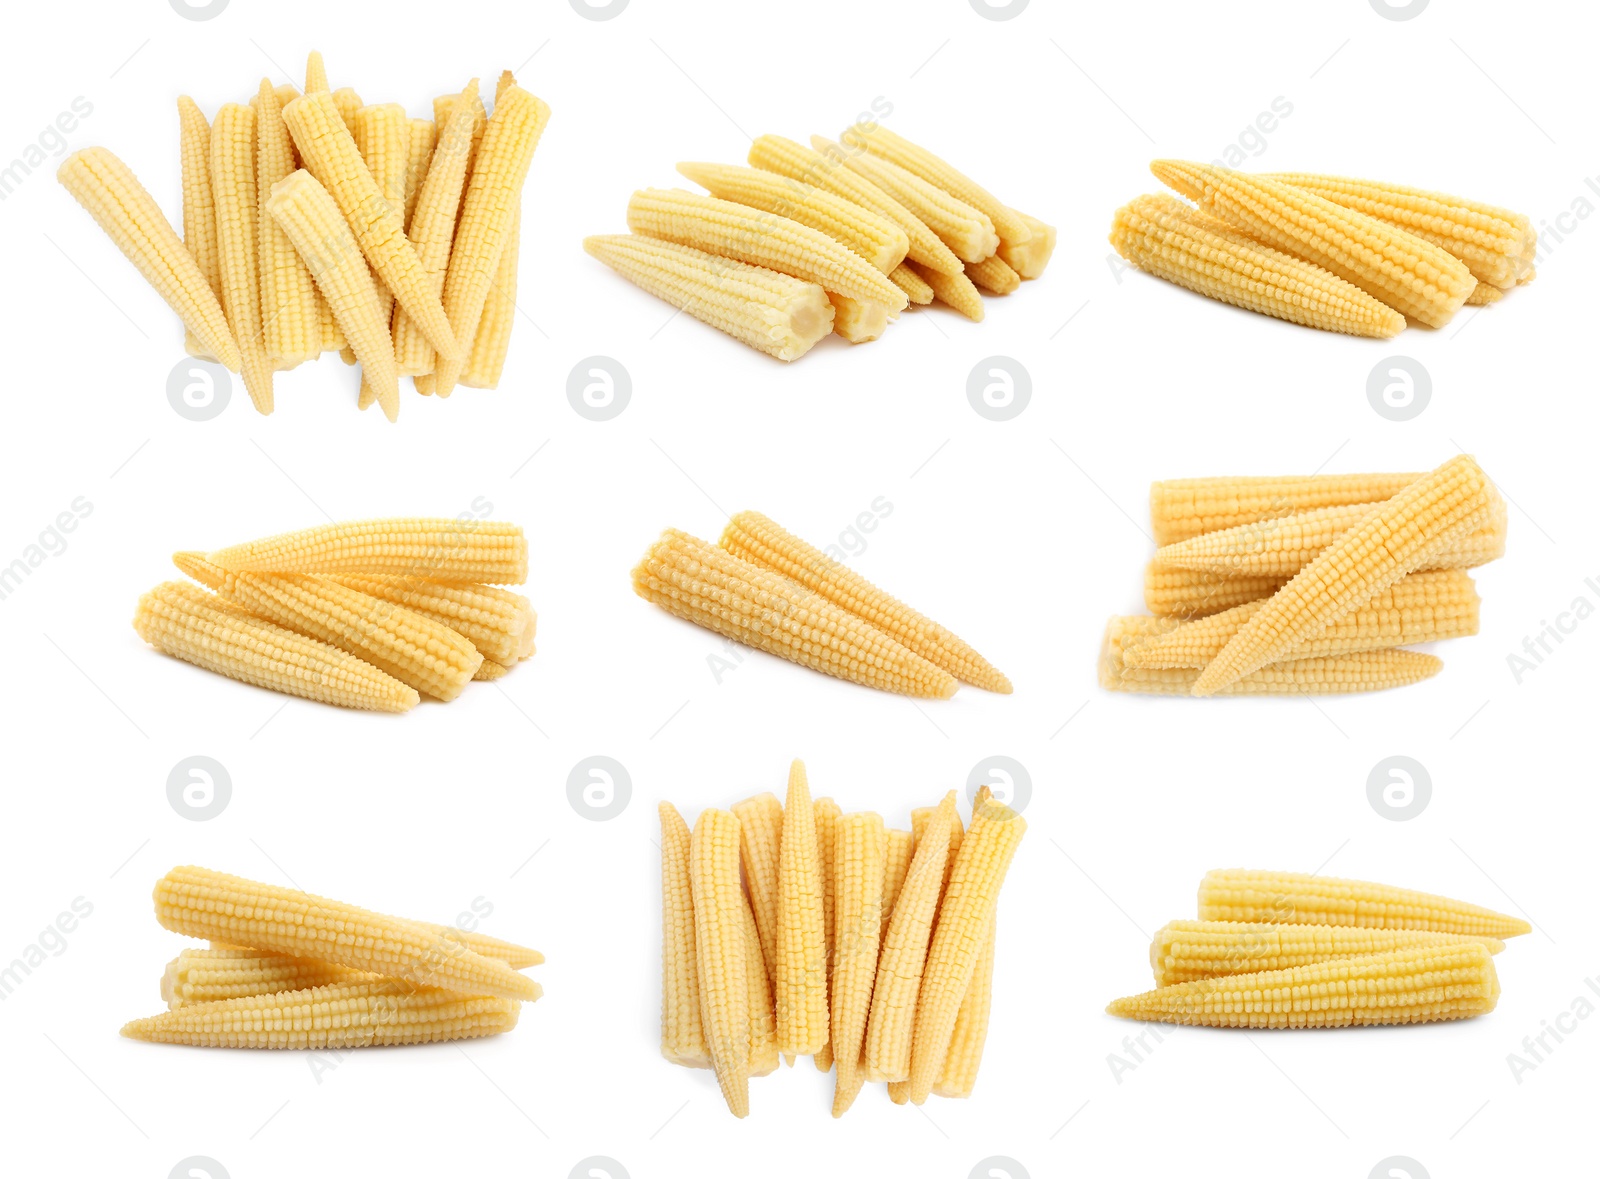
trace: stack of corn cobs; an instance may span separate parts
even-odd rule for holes
[[[1142,195],[1115,213],[1110,240],[1120,255],[1140,268],[1207,297],[1306,326],[1368,337],[1392,337],[1404,329],[1408,318],[1434,328],[1445,326],[1461,306],[1493,304],[1512,288],[1535,278],[1537,235],[1526,215],[1463,198],[1390,184],[1305,173],[1253,175],[1218,166],[1159,159],[1151,164],[1153,174],[1195,205],[1164,195]]]
[[[272,412],[274,374],[332,351],[361,366],[360,407],[377,402],[391,422],[399,412],[399,376],[411,375],[419,392],[448,396],[457,385],[496,388],[505,360],[514,316],[522,187],[550,109],[503,72],[488,119],[474,78],[462,92],[434,99],[434,120],[410,119],[400,104],[367,105],[348,87],[331,92],[320,55],[308,60],[305,95],[264,78],[249,104],[224,104],[211,125],[191,98],[179,98],[185,235],[181,240],[129,168],[104,147],[85,148],[65,160],[57,176],[185,322],[188,351],[239,372],[258,412]]]
[[[792,763],[785,804],[763,793],[725,810],[704,809],[691,832],[673,805],[661,802],[663,906],[662,1054],[680,1066],[713,1068],[729,1109],[740,1118],[749,1113],[748,1079],[775,1071],[780,1057],[812,1056],[819,1070],[838,1069],[832,1115],[842,1117],[868,1080],[888,1082],[892,1100],[922,1104],[930,1094],[966,1098],[975,1084],[989,1019],[998,893],[1027,824],[982,787],[975,794],[970,825],[963,833],[953,790],[936,807],[912,811],[913,831],[888,830],[876,812],[842,813],[831,798],[811,799],[803,763]]]
[[[1505,949],[1501,939],[1530,932],[1526,921],[1445,897],[1373,883],[1301,874],[1242,870],[1209,871],[1199,887],[1198,921],[1173,921],[1156,933],[1149,952],[1157,989],[1110,1003],[1107,1012],[1124,1018],[1198,1026],[1257,1028],[1316,1028],[1418,1023],[1468,1018],[1492,1011],[1501,991],[1492,956]]]
[[[535,651],[536,616],[526,598],[498,587],[527,580],[527,542],[516,524],[448,519],[396,518],[328,525],[240,544],[211,553],[179,552],[173,564],[204,587],[169,581],[141,596],[133,625],[141,637],[165,654],[246,683],[340,707],[402,713],[419,703],[419,693],[444,702],[455,699],[470,680],[496,680]]]
[[[1404,686],[1437,674],[1443,664],[1433,655],[1401,649],[1406,645],[1477,634],[1479,598],[1467,570],[1503,556],[1507,529],[1506,504],[1472,457],[1461,454],[1430,473],[1188,479],[1153,484],[1150,510],[1158,549],[1146,575],[1146,603],[1153,615],[1114,617],[1108,625],[1098,670],[1102,687],[1122,691],[1165,694],[1333,694]]]
[[[206,1047],[305,1049],[335,1049],[467,1039],[499,1034],[516,1026],[521,1002],[539,999],[542,988],[518,970],[544,962],[541,953],[473,931],[385,916],[333,900],[196,867],[176,867],[156,883],[154,898],[157,921],[170,931],[210,941],[209,948],[184,950],[167,966],[160,988],[169,1011],[126,1024],[121,1035],[138,1040]]]
[[[938,300],[976,322],[984,316],[981,292],[1006,296],[1043,272],[1055,245],[1056,229],[1007,205],[937,156],[876,123],[856,123],[841,136],[841,144],[814,135],[812,148],[768,134],[753,141],[746,167],[704,163],[680,163],[682,175],[708,189],[708,197],[673,188],[635,191],[626,212],[630,235],[588,237],[584,248],[643,289],[780,361],[797,359],[831,331],[854,343],[876,340],[904,308]]]

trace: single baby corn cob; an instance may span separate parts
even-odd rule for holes
[[[972,977],[960,1006],[950,1044],[940,1075],[932,1090],[934,1094],[949,1098],[967,1098],[975,1086],[990,1019],[996,932],[996,920],[992,915],[985,931]]]
[[[421,187],[430,165],[437,141],[438,127],[431,119],[409,118],[407,124],[408,129],[407,160],[405,178],[405,223],[409,234],[412,216]]]
[[[751,265],[763,267],[823,286],[827,290],[858,299],[882,303],[899,312],[907,305],[906,295],[869,261],[826,234],[783,216],[758,211],[737,203],[674,189],[644,189],[634,192],[628,207],[628,226],[632,232],[710,252]]]
[[[1419,947],[1444,946],[1476,941],[1494,955],[1504,950],[1504,941],[1431,931],[1387,930],[1345,926],[1181,920],[1170,922],[1155,933],[1149,953],[1156,985],[1169,986],[1202,979],[1291,968],[1340,959],[1366,956]]]
[[[289,102],[300,96],[300,91],[292,83],[283,83],[274,87],[280,109]]]
[[[884,865],[883,894],[880,928],[880,940],[886,938],[889,924],[913,857],[915,846],[914,832],[898,829],[888,829]]]
[[[1241,627],[1195,683],[1195,695],[1207,695],[1268,664],[1279,660],[1303,642],[1318,635],[1332,621],[1385,590],[1390,584],[1434,558],[1443,548],[1488,521],[1492,487],[1472,457],[1460,454],[1398,494],[1319,554]]]
[[[954,864],[954,860],[959,851],[964,833],[959,815],[952,819],[949,835],[949,847],[940,888],[941,899],[944,887],[948,884]],[[912,808],[911,816],[914,845],[919,843],[925,836],[929,826],[938,814],[938,807]]]
[[[984,309],[981,297],[974,283],[964,274],[948,275],[911,262],[908,267],[930,287],[935,298],[975,322],[981,322],[984,317]]]
[[[734,805],[731,809],[739,822],[742,865],[762,951],[762,960],[770,981],[775,982],[775,969],[778,962],[779,856],[784,819],[782,803],[770,792],[763,792]]]
[[[168,655],[225,676],[268,689],[339,706],[387,712],[405,712],[419,701],[415,690],[346,652],[264,621],[221,601],[214,595],[182,582],[167,582],[141,596],[133,626],[144,640]]]
[[[1373,504],[1387,500],[1421,477],[1422,472],[1336,475],[1214,477],[1158,481],[1151,485],[1150,508],[1155,545],[1167,546],[1204,533],[1320,508],[1353,504]]]
[[[331,98],[333,106],[346,129],[353,135],[355,130],[357,112],[365,105],[359,94],[349,87],[343,87],[332,92]]]
[[[121,160],[104,148],[90,147],[70,154],[58,170],[57,179],[86,210],[195,335],[200,345],[233,372],[240,370],[241,354],[216,293],[196,257],[171,228],[151,195]]]
[[[317,293],[318,314],[322,340],[322,351],[339,351],[347,347],[343,331],[338,324],[326,299],[319,289]],[[327,92],[329,88],[322,55],[317,51],[311,51],[307,58],[305,93]],[[286,106],[292,97],[282,101],[281,106]]]
[[[932,230],[957,258],[966,263],[977,263],[995,253],[1000,243],[994,224],[987,214],[964,201],[938,188],[895,164],[818,136],[812,136],[811,142],[815,150],[831,159],[842,159],[845,166],[889,194]]]
[[[1504,296],[1506,291],[1500,288],[1494,287],[1486,283],[1480,282],[1465,302],[1464,306],[1485,306],[1500,301]]]
[[[292,889],[271,886],[195,866],[176,867],[155,884],[154,896],[157,919],[163,927],[179,933],[303,957],[310,957],[403,981],[415,986],[440,987],[471,995],[490,995],[513,1000],[536,1000],[542,989],[503,961],[477,954],[457,941],[414,923]]]
[[[726,1103],[737,1118],[747,1116],[750,1039],[747,932],[741,910],[747,907],[739,882],[739,822],[730,812],[709,808],[701,812],[691,837],[690,868],[702,1029],[708,1052]]]
[[[488,660],[507,666],[530,653],[537,619],[526,598],[501,588],[473,583],[432,581],[418,577],[389,576],[329,576],[329,581],[392,603],[439,622],[466,637]]]
[[[313,50],[308,55],[305,76],[305,85],[304,90],[307,94],[319,91],[326,91],[330,88],[325,68],[324,60],[320,51]]]
[[[206,961],[235,960],[235,964],[224,968],[236,975],[235,982],[244,977],[244,968],[237,965],[240,960],[260,969],[263,980],[270,981],[285,972],[299,971],[298,978],[314,966],[342,972],[344,981],[353,981],[353,977],[374,978],[378,976],[308,959],[212,940],[206,951],[184,951],[184,954],[206,954]],[[545,959],[539,951],[451,925],[414,922],[418,927],[438,937],[460,945],[476,953],[505,962],[516,969],[542,964]],[[167,984],[175,977],[170,964],[163,983],[163,997],[168,999]],[[274,990],[299,989],[320,983],[301,982],[293,986],[274,986]],[[238,997],[246,992],[241,991],[235,994],[213,994],[210,999]],[[191,984],[190,993],[198,994]],[[272,993],[262,990],[248,993]]]
[[[469,387],[493,389],[499,385],[515,320],[520,249],[521,203],[515,204],[512,222],[486,299],[483,313],[462,373],[461,383]],[[517,84],[511,70],[504,70],[497,83],[496,97],[497,103],[508,88]]]
[[[783,361],[793,361],[832,330],[834,310],[821,286],[756,266],[747,265],[697,249],[635,235],[606,235],[584,238],[584,249],[644,290],[758,350]]]
[[[1107,1013],[1132,1019],[1196,1026],[1264,1028],[1309,1028],[1407,1024],[1474,1017],[1494,1010],[1500,991],[1492,957],[1483,945],[1471,944],[1417,947],[1362,957],[1184,983],[1113,1001]]]
[[[1012,690],[1009,680],[962,640],[759,513],[748,510],[731,517],[718,544],[740,559],[767,568],[810,590],[904,644],[909,649],[963,681],[995,692],[1008,693]]]
[[[1428,930],[1480,938],[1503,939],[1532,931],[1527,921],[1471,904],[1431,894],[1374,883],[1295,873],[1233,869],[1209,871],[1200,884],[1198,916],[1201,921],[1231,921],[1339,925],[1392,930]]]
[[[742,926],[744,933],[747,963],[745,975],[747,983],[749,1007],[749,1026],[748,1047],[749,1075],[753,1077],[766,1076],[777,1069],[780,1057],[777,1042],[775,1007],[771,983],[761,956],[760,939],[747,898],[741,909]]]
[[[1385,649],[1318,658],[1297,659],[1265,665],[1216,693],[1222,695],[1321,695],[1366,692],[1408,686],[1438,674],[1443,665],[1437,657],[1402,649]],[[1116,644],[1108,641],[1100,663],[1100,685],[1110,690],[1149,694],[1192,695],[1201,673],[1198,669],[1158,669],[1125,666]]]
[[[241,357],[241,375],[256,410],[264,415],[273,411],[273,364],[266,352],[261,303],[259,200],[256,181],[256,111],[248,105],[223,104],[211,126],[210,169],[218,235],[222,304]]]
[[[1273,576],[1230,576],[1216,573],[1168,568],[1153,560],[1146,567],[1144,593],[1146,607],[1154,614],[1186,619],[1204,617],[1270,596],[1287,583],[1291,575]]]
[[[1264,178],[1300,189],[1423,238],[1461,260],[1482,284],[1507,289],[1518,281],[1521,265],[1533,258],[1537,236],[1527,216],[1499,207],[1427,190],[1334,176],[1299,173],[1267,173]]]
[[[474,681],[489,682],[501,678],[512,670],[511,666],[497,663],[486,657],[472,677]]]
[[[635,593],[669,612],[739,642],[842,679],[905,695],[947,698],[957,690],[954,677],[816,593],[686,534],[669,528],[647,552],[632,574]]]
[[[878,963],[864,1053],[865,1074],[868,1080],[905,1081],[911,1073],[913,1031],[919,990],[948,855],[950,828],[956,818],[956,796],[953,790],[946,795],[918,844],[904,883],[897,900]]]
[[[996,254],[977,264],[966,264],[965,271],[968,278],[977,286],[995,295],[1002,296],[1012,293],[1020,287],[1021,281],[1020,276]]]
[[[260,282],[264,345],[268,360],[283,369],[317,357],[322,351],[322,331],[315,281],[284,230],[266,210],[274,186],[295,171],[293,145],[282,117],[278,94],[269,79],[262,78],[257,97],[257,181]]]
[[[882,931],[883,888],[888,838],[881,817],[872,812],[846,814],[839,818],[834,835],[833,874],[835,950],[830,996],[830,1047],[838,1070],[832,1109],[834,1117],[842,1116],[853,1102],[865,1079],[860,1067],[861,1052],[870,1006]]]
[[[661,802],[658,807],[662,838],[662,920],[663,938],[661,1052],[668,1061],[688,1067],[709,1067],[710,1062],[701,1025],[699,985],[696,960],[695,921],[690,868],[690,831],[678,811],[669,802]]]
[[[410,129],[404,108],[398,104],[362,106],[354,113],[350,126],[353,138],[386,203],[398,213],[403,228],[405,224],[405,185],[410,149]],[[365,409],[377,399],[377,390],[363,371],[357,407]],[[379,287],[380,312],[385,325],[390,325],[394,298],[386,288]]]
[[[706,163],[683,162],[677,166],[680,173],[708,190],[713,197],[733,202],[800,223],[822,233],[853,250],[887,275],[905,259],[910,242],[903,229],[871,210],[822,189],[761,169]]]
[[[817,838],[819,872],[822,896],[823,939],[827,994],[831,1014],[831,992],[836,948],[835,917],[835,838],[841,810],[832,798],[813,799],[813,815]],[[833,1051],[830,1014],[829,1025],[829,1040],[814,1056],[814,1062],[819,1071],[827,1072],[833,1065]]]
[[[774,970],[778,1049],[785,1056],[813,1055],[828,1042],[827,957],[823,911],[824,894],[814,811],[803,763],[796,758],[790,769],[779,855],[778,957]]]
[[[506,88],[498,99],[475,154],[441,296],[452,328],[461,342],[460,350],[447,354],[442,348],[434,374],[436,394],[448,397],[459,379],[478,328],[499,261],[511,234],[524,183],[533,155],[550,115],[548,105],[514,84]]]
[[[424,922],[414,922],[434,935],[456,943],[478,954],[503,961],[514,968],[519,969],[542,964],[545,960],[544,955],[539,951],[487,935],[480,932],[466,930],[453,925],[441,925]]]
[[[884,304],[860,301],[829,292],[828,298],[834,309],[833,331],[851,343],[871,342],[881,337],[891,319],[890,309]]]
[[[386,979],[381,979],[191,1005],[126,1024],[120,1033],[130,1039],[206,1047],[343,1050],[349,1048],[459,1040],[499,1034],[511,1030],[517,1022],[519,1005],[504,998],[463,994]]]
[[[1430,242],[1300,189],[1215,166],[1160,159],[1150,166],[1156,177],[1199,205],[1202,211],[1230,223],[1268,245],[1306,260],[1357,286],[1403,314],[1437,328],[1447,323],[1477,283],[1465,264]]]
[[[209,169],[210,126],[207,119],[192,98],[184,94],[178,100],[183,205],[182,209],[183,241],[199,267],[214,295],[220,290],[220,263],[216,234],[215,212],[211,192]],[[191,355],[209,354],[191,329],[186,327],[186,348]]]
[[[500,521],[414,518],[385,518],[324,525],[247,542],[207,554],[209,560],[233,572],[345,574],[359,576],[392,575],[430,578],[445,581],[474,581],[492,584],[520,584],[527,579],[527,545],[520,526]]]
[[[857,122],[840,137],[847,148],[865,151],[898,166],[988,216],[1002,242],[1020,246],[1031,240],[1032,231],[1026,220],[975,182],[936,155],[879,124]]]
[[[186,949],[168,964],[161,982],[161,996],[171,1010],[202,1003],[278,993],[344,983],[373,981],[377,976],[316,960],[242,949]]]
[[[396,421],[399,412],[398,375],[381,293],[332,195],[307,171],[301,168],[276,185],[265,203],[270,216],[284,231],[315,280],[344,336],[362,367],[363,383],[375,396],[389,421]]]
[[[933,301],[934,295],[932,287],[909,265],[904,263],[888,273],[888,277],[906,294],[910,304],[917,305],[927,305]]]
[[[1031,236],[1028,241],[1019,245],[1003,240],[996,254],[1020,275],[1023,280],[1031,280],[1039,277],[1047,266],[1056,244],[1057,232],[1055,227],[1027,214],[1016,213],[1029,226]]]
[[[1165,194],[1140,196],[1116,211],[1109,240],[1121,256],[1143,270],[1199,294],[1249,310],[1318,329],[1369,337],[1390,338],[1405,328],[1405,317],[1356,285],[1314,263],[1278,250],[1229,227]]]

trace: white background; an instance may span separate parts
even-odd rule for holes
[[[427,115],[431,97],[511,66],[555,111],[527,185],[516,335],[501,390],[404,401],[398,427],[355,410],[355,373],[331,358],[279,378],[276,415],[255,416],[241,387],[216,421],[184,421],[164,397],[182,338],[173,316],[52,178],[54,158],[0,202],[8,379],[0,563],[8,563],[80,495],[93,512],[0,608],[8,762],[0,962],[22,954],[77,896],[94,911],[0,1006],[9,1166],[163,1176],[183,1157],[206,1155],[235,1177],[435,1169],[562,1176],[588,1155],[613,1158],[632,1176],[962,1175],[997,1154],[1034,1176],[1182,1167],[1194,1175],[1366,1176],[1381,1158],[1404,1154],[1434,1177],[1556,1170],[1592,1111],[1600,1022],[1590,1018],[1517,1084],[1506,1060],[1600,975],[1593,886],[1593,680],[1600,621],[1586,621],[1518,685],[1506,657],[1579,596],[1600,606],[1593,499],[1595,218],[1542,256],[1538,281],[1492,308],[1384,343],[1321,334],[1230,309],[1107,264],[1112,209],[1155,184],[1150,157],[1215,158],[1281,96],[1292,105],[1251,166],[1363,174],[1476,195],[1549,222],[1597,192],[1591,15],[1577,5],[1436,3],[1412,21],[1385,20],[1363,0],[1231,7],[1034,4],[1011,21],[982,20],[964,0],[790,6],[636,1],[614,21],[584,20],[566,4],[239,1],[202,23],[151,2],[22,8],[10,16],[0,160],[19,153],[79,95],[94,105],[69,144],[111,146],[178,219],[177,94],[207,110],[299,76],[308,49],[324,51],[332,83]],[[750,1119],[728,1117],[708,1073],[674,1069],[657,1056],[657,799],[694,812],[782,784],[789,757],[806,757],[815,791],[900,823],[997,753],[1031,770],[1030,828],[1002,902],[994,1022],[974,1098],[898,1109],[874,1086],[835,1124],[826,1081],[805,1063],[753,1084]],[[1483,634],[1445,646],[1443,675],[1404,692],[1352,699],[1200,702],[1104,695],[1092,675],[1103,619],[1138,609],[1151,479],[1193,475],[1429,468],[1459,449],[1474,451],[1513,503],[1507,559],[1482,571]],[[1053,266],[975,326],[943,310],[910,313],[870,347],[827,340],[796,365],[769,361],[635,291],[580,251],[582,234],[620,231],[633,187],[672,184],[677,159],[742,160],[749,134],[834,134],[879,95],[894,105],[887,124],[967,166],[1007,200],[1061,227]],[[139,592],[174,574],[166,556],[335,518],[463,512],[479,496],[528,531],[540,653],[507,679],[398,718],[348,714],[235,684],[154,654],[128,626]],[[182,941],[155,925],[148,889],[170,865],[193,862],[440,922],[485,897],[487,931],[544,949],[546,997],[496,1041],[350,1054],[318,1079],[303,1055],[202,1052],[120,1040],[122,1022],[158,1010],[157,978]],[[1538,927],[1502,955],[1499,1010],[1472,1023],[1362,1032],[1248,1034],[1179,1029],[1118,1080],[1107,1060],[1137,1028],[1101,1014],[1109,998],[1147,988],[1146,935],[1192,910],[1197,879],[1220,865],[1322,871],[1430,889],[1525,915]],[[715,539],[725,512],[752,506],[824,544],[881,495],[894,505],[852,564],[962,634],[1012,676],[1017,693],[910,704],[752,653],[718,684],[706,662],[721,644],[632,596],[629,565],[665,525]],[[1366,801],[1367,772],[1392,753],[1418,758],[1432,774],[1432,804],[1412,822],[1386,821]],[[1012,422],[984,421],[965,400],[967,373],[995,353],[1029,369],[1033,400]],[[219,758],[233,778],[229,808],[197,824],[167,804],[167,772],[194,753]],[[628,767],[633,802],[609,823],[582,818],[566,800],[568,770],[595,753]],[[627,367],[633,400],[609,423],[581,419],[563,394],[570,369],[597,353]],[[1385,421],[1366,401],[1367,373],[1396,353],[1428,368],[1433,401],[1410,423]]]

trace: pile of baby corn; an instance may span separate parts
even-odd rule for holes
[[[1501,991],[1492,957],[1505,949],[1502,939],[1531,931],[1528,922],[1464,902],[1387,885],[1302,874],[1243,870],[1209,871],[1199,886],[1198,921],[1174,920],[1156,933],[1149,952],[1157,989],[1110,1003],[1107,1013],[1131,1019],[1195,1026],[1255,1028],[1315,1028],[1417,1023],[1468,1018],[1493,1011]]]
[[[1403,647],[1478,633],[1479,598],[1468,570],[1504,554],[1507,525],[1506,504],[1471,456],[1459,455],[1430,473],[1188,479],[1152,484],[1151,511],[1157,550],[1146,574],[1145,601],[1153,615],[1111,618],[1100,655],[1101,686],[1117,691],[1204,696],[1214,694],[1335,694],[1405,686],[1436,675],[1443,664],[1434,656]]]
[[[424,695],[442,702],[455,699],[470,680],[497,680],[535,651],[536,616],[527,599],[499,586],[526,582],[527,542],[517,525],[481,520],[395,518],[326,525],[240,544],[212,552],[178,552],[173,563],[197,583],[164,582],[141,597],[133,624],[140,637],[163,653],[244,683],[341,707],[389,712],[407,712]]]
[[[746,645],[834,676],[880,690],[921,697],[948,698],[956,692],[958,680],[998,693],[1010,694],[1010,681],[964,641],[759,513],[747,510],[730,518],[717,547],[678,530],[666,529],[631,573],[635,593],[679,617]]]
[[[1110,240],[1120,255],[1139,268],[1210,298],[1306,326],[1363,336],[1389,338],[1404,330],[1407,318],[1435,328],[1444,326],[1462,306],[1494,303],[1513,287],[1533,280],[1538,237],[1526,215],[1464,198],[1391,184],[1308,173],[1247,174],[1215,165],[1157,159],[1150,170],[1193,205],[1162,194],[1140,196],[1115,213]]]
[[[521,1002],[539,999],[541,987],[518,971],[545,961],[539,952],[472,931],[391,917],[295,890],[267,885],[196,866],[176,867],[158,881],[153,894],[157,919],[166,930],[209,941],[209,948],[185,949],[167,967],[160,986],[169,1011],[127,1023],[120,1032],[131,1039],[205,1047],[300,1049],[336,1049],[468,1039],[499,1034],[516,1026]]]
[[[189,352],[238,371],[258,412],[272,413],[274,374],[333,351],[361,367],[360,407],[377,402],[391,422],[399,412],[399,376],[411,375],[418,392],[448,396],[458,384],[493,389],[502,373],[514,319],[522,187],[550,109],[503,72],[487,119],[475,79],[461,92],[434,99],[432,120],[409,118],[401,104],[366,105],[349,87],[331,92],[320,53],[310,54],[304,95],[264,78],[249,104],[223,104],[211,124],[188,96],[179,98],[184,234],[182,241],[127,165],[103,147],[90,147],[67,157],[57,176],[184,321]]]
[[[888,830],[876,812],[843,813],[830,797],[812,800],[803,763],[791,765],[785,803],[764,792],[726,809],[705,809],[691,831],[671,803],[661,802],[663,909],[662,1054],[676,1065],[713,1068],[730,1111],[742,1118],[749,1113],[748,1079],[773,1073],[782,1057],[812,1056],[819,1071],[837,1070],[832,1116],[843,1116],[867,1081],[886,1081],[893,1101],[922,1104],[930,1094],[967,1098],[974,1088],[989,1021],[998,893],[1027,823],[982,787],[975,794],[970,824],[963,832],[953,790],[935,807],[912,810],[912,831]]]
[[[771,356],[790,362],[832,331],[854,344],[877,339],[904,308],[938,301],[977,322],[985,315],[981,293],[1006,296],[1043,272],[1055,245],[1056,229],[1008,206],[945,161],[875,122],[860,122],[847,129],[838,143],[814,135],[811,147],[771,134],[753,140],[746,167],[707,163],[681,163],[678,171],[709,191],[706,197],[676,188],[635,191],[626,211],[630,234],[585,238],[585,250],[659,298]]]

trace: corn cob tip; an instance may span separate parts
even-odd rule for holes
[[[207,553],[190,550],[173,553],[172,559],[174,566],[188,577],[213,590],[220,589],[226,574],[221,568],[207,559]]]

